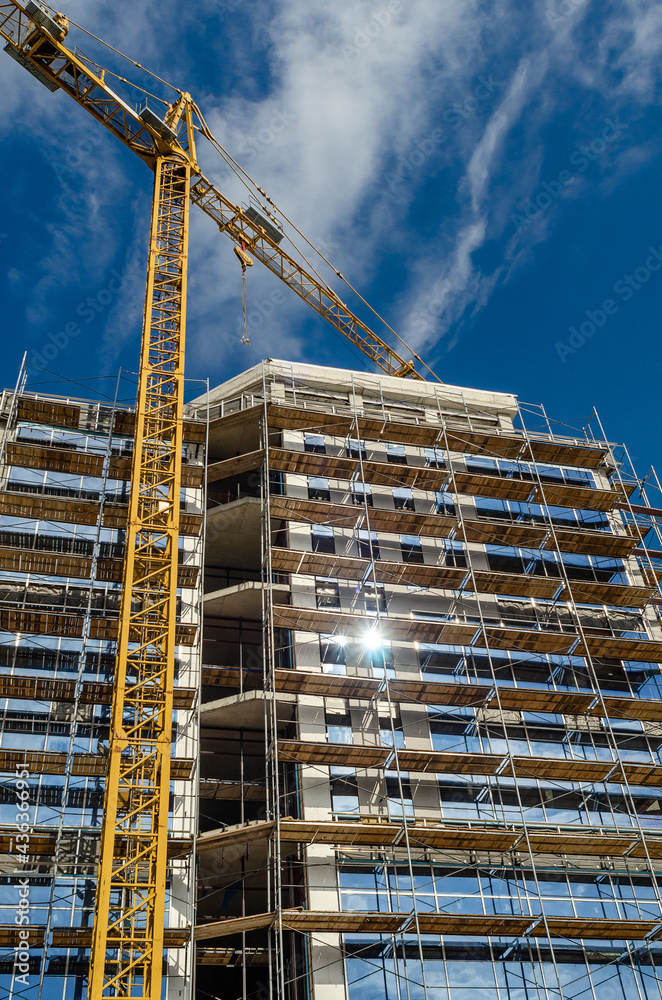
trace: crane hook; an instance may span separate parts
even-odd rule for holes
[[[240,343],[250,346],[250,342],[247,331],[247,301],[246,278],[246,270],[248,266],[253,266],[254,262],[246,250],[245,242],[242,240],[241,248],[234,246],[234,252],[240,262],[242,270],[242,300],[244,327],[244,332]]]

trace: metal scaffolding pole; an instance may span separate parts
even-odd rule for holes
[[[416,897],[414,870],[405,806],[404,787],[398,753],[397,741],[387,667],[384,661],[383,687],[387,700],[392,740],[393,760],[396,772],[402,812],[402,826],[414,908],[412,915],[421,967],[421,984],[425,1000],[429,1000],[423,948]],[[375,624],[374,629],[383,647],[382,626],[382,614],[379,604],[379,594],[376,571],[375,558],[367,497],[362,442],[359,424],[355,382],[352,374],[352,391],[353,425],[356,430],[356,439],[358,447],[358,468],[363,491],[364,518],[368,535],[369,559],[369,572],[372,578],[375,596]],[[409,977],[405,978],[406,986],[409,991]],[[405,931],[402,931],[402,938],[404,947]],[[397,958],[393,958],[397,968]]]
[[[586,641],[586,634],[583,621],[574,596],[574,586],[560,553],[556,531],[549,507],[544,486],[532,449],[531,440],[525,425],[523,431],[532,464],[535,471],[536,479],[542,502],[554,541],[562,578],[569,596],[569,602],[588,668],[592,687],[603,709],[603,717],[607,723],[606,731],[615,767],[619,763],[621,756],[591,652]],[[662,912],[662,897],[654,864],[648,847],[645,830],[641,823],[626,770],[621,766],[626,801],[629,805],[631,818],[640,838],[658,905]],[[662,982],[656,977],[657,990],[662,998]]]
[[[501,702],[498,679],[495,669],[484,618],[482,604],[478,598],[477,605],[480,631],[482,635],[492,677],[493,692],[496,699],[507,750],[506,754],[515,788],[519,812],[537,894],[541,902],[541,918],[545,927],[550,946],[553,968],[560,1000],[564,997],[561,979],[555,957],[552,937],[544,910],[534,852],[531,845],[527,821],[515,766],[503,708]],[[467,565],[471,582],[471,590],[478,596],[478,589],[475,577],[475,571],[468,550],[467,532],[461,505],[458,501],[457,506],[458,520],[467,552]],[[451,458],[446,424],[440,410],[439,415],[453,492],[457,498],[458,493],[453,462]],[[548,988],[542,961],[538,956],[542,984],[535,980],[535,986],[538,993],[546,997]],[[535,964],[532,957],[531,965],[535,975]],[[529,939],[528,944],[531,953],[532,947]],[[499,776],[495,778],[498,784]],[[539,947],[537,951],[539,957]]]
[[[263,409],[261,423],[262,445],[265,457],[262,471],[261,514],[262,619],[263,623],[263,679],[265,722],[266,798],[267,816],[274,821],[273,833],[268,842],[267,898],[272,900],[272,910],[275,916],[274,926],[268,937],[270,966],[269,987],[271,1000],[277,996],[285,998],[285,971],[282,914],[282,866],[280,830],[281,800],[278,746],[278,727],[275,676],[275,642],[273,620],[273,596],[272,589],[273,575],[271,553],[272,548],[270,502],[268,393],[265,369],[263,365]]]
[[[113,404],[109,416],[109,424],[103,464],[97,521],[93,546],[90,570],[90,583],[87,603],[84,614],[83,630],[71,715],[70,732],[62,794],[62,803],[57,825],[53,861],[52,875],[44,940],[47,948],[54,914],[53,908],[57,878],[60,870],[60,856],[67,812],[69,787],[73,773],[77,724],[83,689],[83,678],[86,671],[87,650],[90,640],[90,630],[94,592],[101,546],[107,485],[110,474],[110,465],[114,428],[114,421],[121,378],[121,370],[117,378]],[[42,961],[38,986],[37,999],[41,1000],[45,982],[46,966],[46,950]]]

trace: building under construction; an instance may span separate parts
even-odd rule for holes
[[[553,425],[540,406],[524,406],[513,395],[267,360],[188,405],[185,424],[164,967],[168,1000],[438,1000],[659,997],[662,923],[662,663],[657,526],[661,513],[657,479],[637,480],[625,450],[607,442],[596,414],[584,429]],[[2,804],[2,986],[9,996],[55,1000],[86,997],[135,417],[126,408],[28,392],[20,385],[3,397],[0,653]],[[28,887],[28,938],[15,918]],[[26,781],[30,803],[17,807]]]

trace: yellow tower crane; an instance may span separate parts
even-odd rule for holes
[[[31,1],[0,3],[0,34],[6,40],[5,51],[51,91],[64,90],[95,119],[138,155],[154,173],[154,182],[130,498],[105,795],[88,992],[90,1000],[113,996],[160,1000],[166,896],[166,858],[173,703],[178,541],[182,451],[182,423],[189,203],[197,204],[241,250],[240,259],[248,264],[250,252],[387,374],[421,380],[413,361],[424,362],[408,348],[414,360],[405,360],[356,316],[327,284],[279,246],[283,234],[269,210],[244,209],[232,203],[203,176],[196,159],[195,136],[197,131],[222,152],[190,95],[183,92],[159,115],[144,101],[138,108],[118,93],[117,76],[64,45],[70,24],[64,15]]]

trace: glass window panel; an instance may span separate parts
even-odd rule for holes
[[[413,891],[417,893],[422,892],[430,894],[434,892],[434,883],[431,871],[427,870],[425,874],[414,874],[413,879],[409,872],[395,872],[391,871],[388,876],[388,883],[391,890],[396,890],[401,893],[410,893],[413,886]]]
[[[414,505],[413,496],[411,488],[405,487],[396,487],[393,491],[394,505],[395,509],[414,510]]]
[[[353,742],[352,726],[333,725],[329,724],[327,727],[327,734],[329,742],[334,743],[352,744]]]
[[[388,911],[388,898],[375,894],[363,894],[355,892],[349,893],[345,892],[341,894],[342,910],[377,911]]]
[[[445,563],[447,566],[466,567],[467,563],[466,555],[462,543],[446,539],[444,540],[445,556]]]
[[[351,439],[347,439],[345,447],[347,456],[353,458],[359,458],[359,453],[364,460],[366,456],[366,448],[365,443]]]
[[[368,870],[363,870],[356,868],[344,867],[339,870],[339,884],[341,888],[349,888],[374,891],[376,887],[376,873],[374,869]]]
[[[494,970],[491,963],[466,962],[449,962],[446,967],[448,979],[452,997],[456,998],[460,993],[467,996],[467,1000],[477,1000],[477,996],[481,998],[486,997],[496,997]],[[470,991],[479,991],[476,993],[471,994]]]
[[[346,664],[346,643],[343,641],[339,641],[338,637],[332,635],[326,636],[321,634],[320,639],[320,657],[323,664]]]
[[[607,917],[615,919],[620,915],[615,900],[606,898],[598,899],[592,899],[584,898],[575,900],[575,904],[578,916],[590,918],[596,917]]]
[[[365,607],[366,612],[376,615],[377,611],[384,614],[387,610],[387,604],[384,585],[366,583],[363,588]]]
[[[340,590],[338,581],[333,579],[320,578],[316,578],[316,599],[318,608],[340,608]]]
[[[312,551],[333,554],[335,554],[335,541],[333,533],[333,529],[324,525],[313,525],[311,528]]]
[[[328,482],[328,479],[318,477],[308,476],[308,498],[317,500],[328,501],[330,500],[330,494]]]
[[[359,529],[357,533],[357,542],[358,554],[360,558],[369,559],[380,559],[380,552],[377,534],[364,529]]]
[[[435,502],[436,512],[442,515],[453,516],[455,513],[455,507],[451,493],[447,491],[435,491]]]
[[[477,876],[472,874],[462,876],[451,873],[447,875],[440,875],[435,871],[435,885],[436,893],[440,896],[468,896],[479,893],[479,888]]]
[[[304,446],[306,452],[325,453],[326,450],[325,439],[323,435],[309,433],[305,433],[304,438]]]
[[[437,447],[426,447],[425,449],[426,463],[429,467],[442,469],[446,467],[445,455],[442,449]]]
[[[334,813],[358,813],[359,807],[358,794],[338,789],[332,785],[332,808]]]
[[[370,484],[354,483],[352,485],[352,502],[357,505],[364,505],[373,506],[373,498],[371,494],[371,488]]]
[[[400,535],[400,542],[403,560],[410,563],[423,563],[424,559],[421,542],[419,536],[407,535]]]
[[[406,464],[407,461],[404,444],[393,443],[386,443],[386,447],[387,461],[399,464]]]

